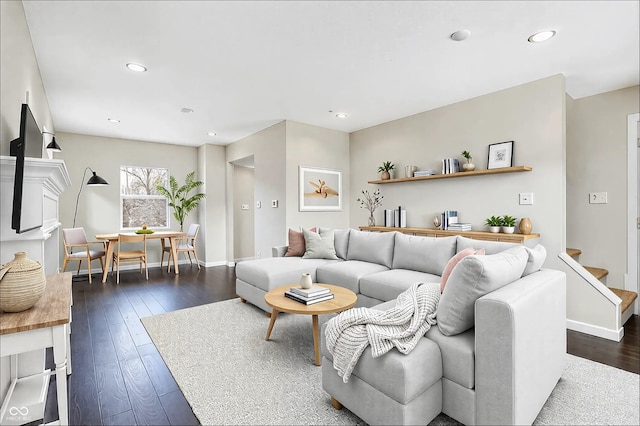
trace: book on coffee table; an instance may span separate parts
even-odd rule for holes
[[[300,287],[293,287],[289,290],[294,293],[302,296],[309,297],[316,295],[324,294],[328,294],[331,292],[328,288],[316,285],[313,285],[311,288],[307,289]]]
[[[290,291],[285,291],[284,296],[296,301],[304,304],[309,305],[317,303],[324,301],[333,299],[334,295],[330,292],[327,294],[323,294],[318,296],[312,297],[307,297],[301,296]]]

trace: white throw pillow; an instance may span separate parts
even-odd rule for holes
[[[334,230],[329,230],[318,233],[305,229],[303,229],[304,239],[305,239],[306,251],[302,257],[308,259],[338,259],[334,245]]]

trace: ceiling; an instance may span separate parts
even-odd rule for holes
[[[56,131],[194,146],[208,143],[226,145],[285,119],[342,131],[350,132],[560,73],[566,76],[566,92],[575,99],[639,84],[640,44],[639,1],[160,1],[45,1],[23,1],[27,20]],[[553,28],[558,34],[547,42],[535,44],[526,40],[531,34]],[[472,32],[466,41],[451,41],[450,34],[465,28]],[[130,61],[148,66],[148,72],[134,73],[124,66]],[[195,110],[189,114],[180,112],[181,107]],[[349,114],[345,119],[336,118],[338,112]],[[109,123],[108,118],[119,119],[120,123]]]

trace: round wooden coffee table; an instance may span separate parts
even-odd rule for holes
[[[292,284],[279,287],[268,292],[265,296],[265,301],[273,310],[266,335],[264,339],[268,341],[279,312],[285,312],[295,314],[312,315],[312,323],[315,358],[315,365],[321,366],[318,321],[318,315],[340,312],[353,307],[357,301],[357,297],[355,293],[343,287],[328,284],[314,283],[316,285],[327,287],[334,294],[334,298],[329,300],[310,305],[306,305],[286,297],[284,293],[291,288],[299,285],[297,284]]]

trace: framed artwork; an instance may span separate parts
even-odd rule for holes
[[[513,149],[514,141],[503,142],[489,145],[488,164],[487,168],[492,169],[508,167],[512,167],[513,153]]]
[[[342,170],[299,166],[299,211],[342,211]]]

